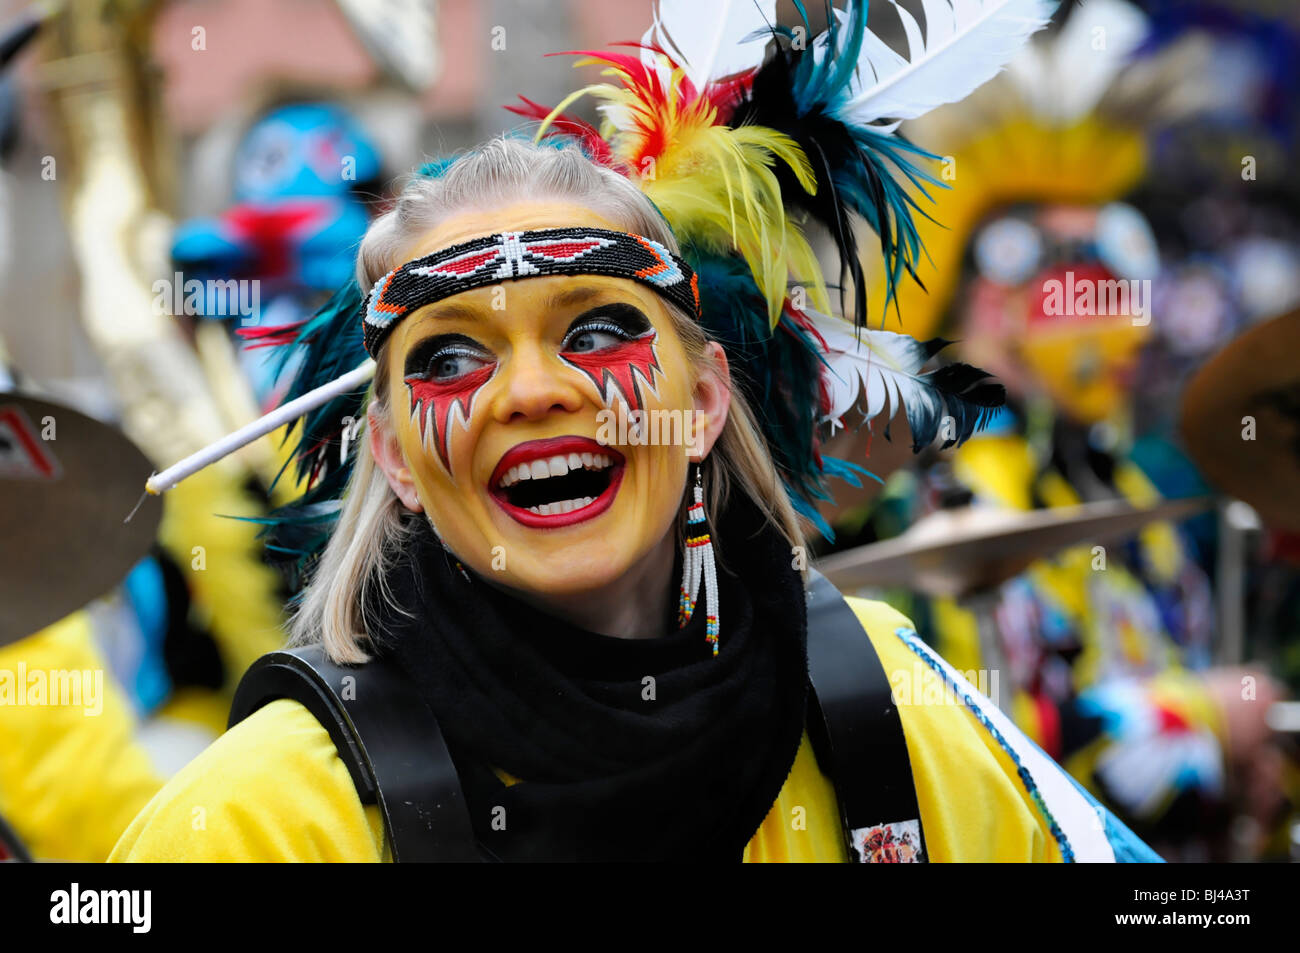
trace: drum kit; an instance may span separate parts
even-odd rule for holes
[[[145,456],[117,429],[63,405],[24,394],[0,394],[0,537],[5,540],[0,556],[0,645],[28,636],[70,614],[116,586],[149,550],[157,532],[162,510],[156,506],[123,523],[152,468]]]
[[[27,637],[77,610],[119,584],[134,565],[148,553],[158,530],[162,510],[155,507],[124,523],[151,469],[148,459],[118,429],[59,403],[20,392],[0,393],[0,601],[0,647]],[[0,861],[30,861],[27,851],[9,824],[0,815]]]

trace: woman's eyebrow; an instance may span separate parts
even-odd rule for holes
[[[574,306],[605,294],[611,293],[611,289],[592,286],[581,286],[554,293],[548,298],[546,304],[547,309],[551,310]]]
[[[451,302],[436,305],[424,313],[424,317],[440,320],[453,320],[476,321],[482,317],[481,310],[473,306]]]
[[[546,310],[556,310],[574,306],[607,294],[616,294],[612,289],[593,286],[581,286],[558,291],[547,298],[545,305]],[[453,302],[448,302],[434,305],[424,312],[425,317],[438,320],[453,320],[476,321],[483,317],[483,309],[474,306]]]

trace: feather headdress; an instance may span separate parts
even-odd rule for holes
[[[820,454],[820,431],[905,409],[918,448],[942,433],[946,446],[969,437],[1003,399],[1003,389],[978,369],[956,364],[927,372],[923,367],[945,344],[866,328],[865,290],[856,228],[869,227],[880,239],[891,299],[924,253],[914,218],[936,178],[924,168],[934,157],[897,135],[897,123],[963,97],[998,72],[1030,33],[1045,24],[1057,0],[920,0],[923,24],[896,0],[882,0],[901,26],[906,49],[898,52],[868,28],[866,3],[825,4],[825,29],[814,30],[804,5],[795,0],[801,24],[777,24],[774,0],[728,0],[703,8],[692,0],[659,0],[653,23],[633,52],[575,51],[579,64],[602,64],[607,82],[584,86],[552,109],[522,97],[512,111],[539,122],[538,138],[578,143],[592,159],[634,180],[664,215],[699,279],[702,324],[726,348],[738,383],[751,399],[795,507],[830,536],[816,509],[831,475],[856,483],[864,468]],[[308,551],[351,467],[333,462],[343,443],[334,420],[361,414],[356,390],[326,394],[331,403],[303,422],[298,469],[315,480],[295,523]],[[305,361],[289,396],[304,400],[359,358],[360,340],[341,323],[359,290],[345,291],[293,336],[295,346],[331,352]],[[818,229],[826,231],[838,254],[840,316],[833,316],[827,281],[813,244]],[[598,126],[563,112],[583,96],[598,100]],[[446,162],[421,168],[421,175],[441,175]],[[845,284],[853,286],[853,305],[847,306]]]
[[[825,477],[866,474],[859,466],[826,459],[819,453],[816,424],[840,425],[857,410],[861,421],[905,406],[917,444],[928,444],[940,431],[945,414],[956,427],[945,431],[947,445],[967,438],[1002,400],[1002,389],[975,368],[959,366],[922,374],[922,366],[944,345],[866,329],[866,291],[856,230],[863,223],[879,236],[890,301],[923,252],[914,218],[937,179],[924,167],[934,157],[895,134],[899,122],[961,98],[992,77],[1051,15],[1056,0],[923,0],[924,29],[903,5],[885,0],[903,28],[908,51],[899,54],[868,28],[866,4],[827,9],[827,29],[814,35],[806,9],[796,2],[802,23],[790,27],[775,23],[773,2],[724,3],[715,29],[701,28],[697,4],[663,0],[640,46],[641,56],[580,50],[578,65],[604,63],[613,82],[582,87],[549,111],[527,99],[513,111],[541,121],[539,134],[579,135],[593,157],[632,178],[661,209],[700,277],[703,321],[713,336],[729,345],[796,507],[830,536],[814,505],[828,497]],[[808,242],[808,227],[822,228],[838,250],[841,317],[832,317],[823,274]],[[599,100],[600,126],[594,127],[563,111],[584,95]]]
[[[1100,204],[1120,199],[1138,183],[1147,168],[1147,139],[1185,115],[1220,105],[1221,92],[1205,38],[1189,33],[1168,49],[1150,50],[1151,26],[1145,13],[1125,0],[1092,0],[1074,7],[1059,28],[1039,35],[1008,63],[1006,70],[958,106],[940,108],[904,123],[901,130],[918,144],[949,157],[962,185],[934,196],[933,217],[917,222],[928,259],[919,270],[926,288],[896,284],[885,267],[868,268],[868,287],[880,291],[896,288],[902,329],[914,334],[935,333],[957,287],[968,243],[978,224],[994,209],[1025,202]],[[921,191],[909,183],[910,194],[921,199]]]

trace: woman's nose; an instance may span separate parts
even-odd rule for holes
[[[498,422],[507,423],[515,420],[540,418],[553,411],[573,413],[581,409],[585,401],[578,373],[539,346],[528,345],[516,348],[501,370],[504,377],[503,386],[494,405],[494,415]]]

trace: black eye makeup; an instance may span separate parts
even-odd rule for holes
[[[587,346],[600,334],[608,334],[623,340],[631,340],[652,330],[653,326],[647,315],[635,306],[622,302],[616,302],[599,306],[584,312],[572,321],[561,346],[561,350],[597,350],[601,348]]]
[[[648,316],[638,308],[625,302],[612,302],[589,309],[573,319],[565,333],[560,350],[574,352],[597,351],[641,336],[654,329]],[[404,377],[434,380],[453,378],[476,365],[494,361],[494,357],[484,346],[467,335],[454,333],[433,335],[415,344],[407,354],[404,366]]]
[[[494,358],[477,341],[463,334],[443,334],[427,337],[416,344],[407,354],[404,366],[404,377],[411,378],[437,379],[457,376],[453,365],[458,362],[463,364],[469,361],[490,362]]]

